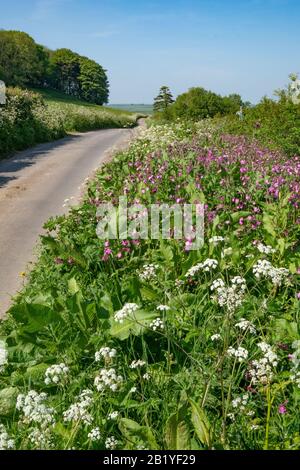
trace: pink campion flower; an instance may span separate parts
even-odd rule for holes
[[[55,263],[55,264],[59,265],[64,263],[63,259],[59,257],[57,257],[57,259],[56,257],[54,261]]]
[[[239,225],[243,225],[244,224],[244,220],[242,216],[239,220]]]
[[[112,250],[109,248],[105,248],[104,251],[104,255],[108,255],[112,254]]]
[[[299,291],[296,295],[297,299],[300,300],[300,293]]]
[[[121,259],[123,255],[122,254],[121,252],[118,252],[116,256],[118,259]]]
[[[285,400],[283,403],[278,406],[278,412],[281,414],[285,414],[287,411],[287,409],[285,405],[288,403],[288,400]]]

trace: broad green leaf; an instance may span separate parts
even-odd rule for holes
[[[171,415],[168,419],[166,424],[165,437],[166,442],[168,450],[188,450],[191,448],[190,437],[190,432],[185,418],[186,416],[186,407],[182,405],[177,412]]]
[[[141,310],[135,312],[133,316],[126,319],[121,323],[117,322],[112,319],[111,322],[110,335],[117,337],[122,340],[127,339],[131,334],[138,335],[144,332],[145,328],[149,325],[151,321],[158,317],[157,312],[146,312]]]
[[[157,450],[158,448],[156,441],[151,429],[149,427],[140,425],[136,422],[130,419],[125,418],[121,418],[119,422],[119,428],[121,432],[127,441],[127,446],[130,448],[135,448],[138,443],[144,443],[149,449],[153,450]]]
[[[210,447],[210,425],[205,413],[203,409],[193,400],[189,399],[191,407],[191,419],[197,436],[201,443],[207,447]]]

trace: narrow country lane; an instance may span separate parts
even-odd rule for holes
[[[129,129],[109,129],[74,135],[65,138],[58,141],[39,145],[31,149],[18,153],[13,157],[0,162],[0,317],[4,315],[10,304],[11,298],[22,286],[22,279],[20,275],[34,259],[34,250],[44,223],[50,217],[64,213],[68,208],[63,208],[64,200],[71,197],[72,205],[79,201],[81,193],[80,186],[89,175],[107,159],[114,149],[125,145],[132,136],[133,131]]]

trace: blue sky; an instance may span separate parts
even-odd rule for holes
[[[151,103],[161,85],[169,85],[175,96],[193,86],[201,86],[222,94],[238,92],[246,99],[256,103],[263,95],[272,95],[274,89],[285,86],[290,72],[300,72],[300,0],[295,0],[96,0],[1,0],[0,28],[26,31],[38,42],[52,48],[66,47],[94,59],[107,69],[111,86],[110,103]]]

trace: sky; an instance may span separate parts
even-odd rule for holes
[[[95,60],[107,70],[110,83],[110,103],[152,103],[161,85],[168,85],[175,96],[186,91],[191,87],[200,86],[221,94],[240,93],[244,99],[255,103],[265,95],[272,96],[274,90],[286,86],[290,72],[300,72],[300,0],[101,0],[0,0],[0,29],[22,30],[28,33],[39,43],[53,49],[65,47]]]

